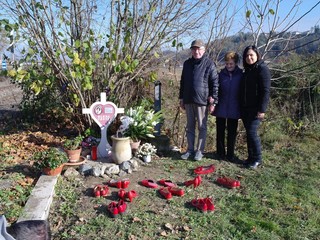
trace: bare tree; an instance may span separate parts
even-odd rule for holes
[[[1,21],[1,25],[8,32],[14,31],[15,47],[20,48],[19,52],[22,56],[16,63],[16,68],[8,73],[15,79],[24,85],[24,89],[37,95],[46,94],[54,94],[66,108],[70,112],[80,115],[81,108],[86,108],[92,104],[106,88],[111,90],[110,100],[124,106],[143,94],[146,85],[153,82],[157,77],[155,69],[161,65],[161,54],[165,46],[171,46],[176,47],[177,51],[181,50],[184,43],[189,45],[194,38],[201,38],[209,42],[208,53],[215,61],[224,47],[224,40],[230,33],[235,14],[241,11],[242,6],[233,6],[231,0],[203,0],[199,1],[187,0],[112,0],[108,1],[94,0],[70,0],[66,1],[58,0],[0,0],[1,12],[7,14],[9,22]],[[282,41],[285,47],[289,47],[288,40],[281,34],[290,28],[290,24],[279,18],[280,5],[283,1],[267,0],[264,6],[258,6],[255,0],[247,0],[245,5],[247,9],[246,24],[254,35],[253,42],[259,44],[264,54],[271,52],[275,43]],[[296,0],[286,18],[293,16],[300,1]],[[24,62],[28,63],[29,68],[22,67]],[[267,39],[261,45],[261,38]],[[86,119],[90,124],[90,117]]]
[[[157,78],[153,67],[159,64],[159,59],[163,46],[176,40],[178,36],[183,37],[198,29],[206,23],[206,17],[221,1],[161,0],[113,0],[109,1],[87,0],[54,1],[46,0],[37,1],[31,0],[0,0],[1,6],[10,16],[10,23],[5,26],[15,31],[15,37],[20,39],[20,43],[15,47],[23,47],[20,51],[23,55],[15,70],[10,72],[11,76],[25,85],[25,89],[32,90],[36,95],[51,87],[60,93],[61,101],[66,107],[76,109],[87,108],[107,86],[114,93],[113,100],[123,105],[134,99],[143,89],[146,82],[153,81]],[[21,67],[22,61],[32,65],[32,69],[25,69]]]
[[[300,0],[296,0],[289,3],[281,0],[268,0],[260,4],[255,0],[250,0],[245,2],[246,12],[246,23],[245,27],[249,29],[252,35],[252,43],[260,48],[263,57],[266,57],[269,52],[269,57],[272,56],[273,60],[293,49],[290,49],[291,43],[299,39],[299,35],[296,35],[294,31],[290,31],[292,27],[301,21],[302,18],[312,11],[315,11],[316,6],[320,5],[320,1],[311,5],[309,9],[299,17],[297,13],[299,7],[303,2]],[[271,55],[270,52],[273,52],[273,46],[281,44],[282,48],[275,53]],[[280,11],[282,15],[280,18]]]
[[[290,112],[292,117],[297,115],[302,116],[308,111],[314,122],[317,118],[319,94],[317,90],[320,83],[317,73],[313,73],[314,69],[318,65],[320,60],[319,55],[299,57],[300,63],[297,59],[296,50],[307,45],[320,41],[320,38],[318,34],[308,32],[301,34],[290,30],[311,12],[316,10],[320,5],[320,0],[309,5],[309,7],[305,12],[298,16],[298,9],[303,2],[299,0],[288,2],[277,0],[268,0],[260,4],[255,0],[246,1],[246,25],[252,34],[252,40],[251,44],[258,46],[263,56],[269,64],[274,73],[273,82],[274,89],[278,92],[278,96],[282,96],[283,92],[291,91],[290,95],[279,99],[281,107],[287,106],[286,112]],[[310,38],[311,33],[316,37]],[[303,41],[302,45],[296,44]],[[282,101],[285,99],[287,104]],[[280,11],[282,15],[280,18]]]

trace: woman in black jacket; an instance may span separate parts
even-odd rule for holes
[[[260,54],[255,46],[249,46],[245,48],[243,55],[243,59],[244,73],[240,88],[241,90],[240,96],[241,96],[240,102],[241,106],[241,117],[246,130],[247,140],[248,158],[245,164],[247,167],[255,169],[262,163],[261,144],[257,131],[261,121],[265,116],[265,114],[269,100],[270,93],[271,77],[269,69],[262,59]]]

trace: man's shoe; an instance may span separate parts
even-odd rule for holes
[[[256,168],[262,164],[262,163],[258,161],[254,162],[253,162],[249,164],[248,163],[248,168],[253,169],[258,169]]]
[[[203,155],[201,151],[198,150],[195,155],[194,160],[198,161],[202,159]]]
[[[217,152],[216,151],[215,156],[217,159],[218,160],[225,160],[226,156],[224,153]]]
[[[249,159],[244,160],[242,163],[244,167],[248,168],[249,165],[253,163],[253,161],[252,160],[248,158]]]
[[[181,157],[183,160],[187,160],[192,154],[191,152],[187,151],[187,152],[181,155]]]

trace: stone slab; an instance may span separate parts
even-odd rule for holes
[[[57,183],[57,180],[60,175],[56,176],[41,175],[34,188],[32,191],[30,196],[24,208],[22,213],[17,221],[17,222],[29,220],[46,220],[48,217],[50,209],[50,206],[53,200],[55,184]]]

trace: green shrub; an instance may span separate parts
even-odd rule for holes
[[[36,152],[33,156],[33,160],[35,161],[34,166],[36,169],[41,170],[45,168],[55,169],[56,168],[60,166],[64,163],[68,162],[68,158],[65,152],[62,151],[57,148],[52,147],[47,150],[38,152]]]

